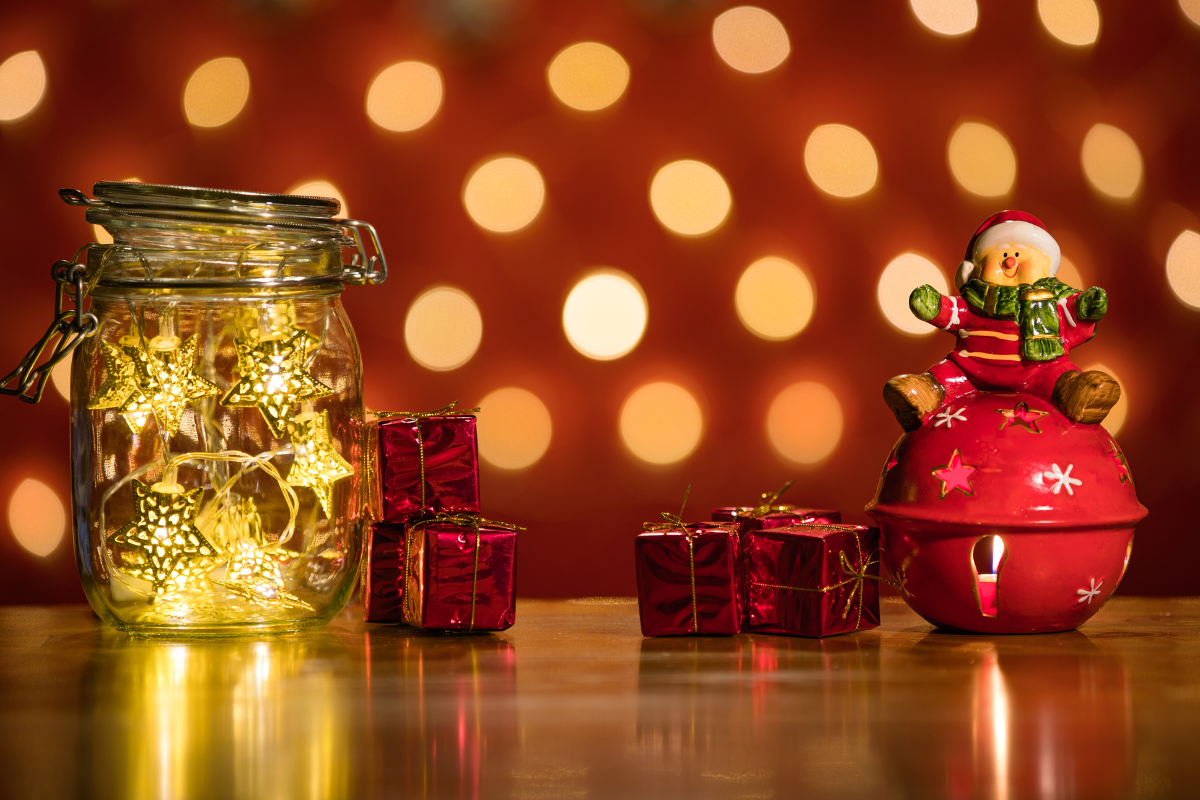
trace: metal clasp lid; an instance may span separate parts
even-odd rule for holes
[[[99,328],[99,321],[95,315],[83,309],[83,301],[87,293],[85,282],[87,267],[82,263],[60,260],[51,267],[51,274],[57,285],[54,308],[54,319],[42,337],[27,353],[16,368],[0,381],[0,394],[17,396],[23,402],[36,403],[40,401],[47,381],[53,368],[67,357],[87,338],[95,335]],[[45,363],[37,365],[55,336],[59,337]],[[64,300],[69,292],[74,308],[64,308]],[[76,254],[77,261],[80,254],[94,245],[87,245]]]

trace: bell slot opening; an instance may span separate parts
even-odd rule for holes
[[[999,610],[999,591],[998,578],[1007,556],[1006,546],[1001,536],[990,535],[979,538],[972,551],[972,564],[976,579],[976,593],[982,615],[986,617],[997,617]]]

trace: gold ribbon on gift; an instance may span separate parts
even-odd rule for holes
[[[693,632],[698,632],[698,617],[694,562],[694,544],[691,532],[681,518],[690,493],[690,483],[686,488],[680,511],[678,515],[667,512],[660,512],[660,516],[665,522],[655,523],[647,522],[643,524],[644,532],[666,532],[679,529],[684,535],[688,546],[690,581],[693,618]]]
[[[858,530],[854,526],[822,525],[812,524],[803,527],[820,530],[833,531],[851,531],[854,535],[857,553],[856,563],[851,564],[844,549],[838,553],[842,572],[849,577],[842,581],[823,587],[803,587],[752,582],[752,585],[773,589],[820,593],[829,593],[849,584],[853,585],[841,618],[846,620],[857,598],[856,622],[854,630],[858,630],[861,623],[864,594],[864,581],[868,579],[886,583],[895,587],[895,583],[889,579],[867,574],[867,568],[879,563],[878,548],[868,554],[864,554]]]
[[[788,480],[780,489],[773,493],[764,492],[760,496],[762,502],[756,507],[747,507],[735,508],[733,512],[735,519],[743,519],[747,518],[756,519],[774,512],[785,512],[794,510],[796,505],[776,504],[780,497],[794,484],[794,480]]]
[[[420,625],[420,610],[417,606],[417,596],[420,592],[412,592],[409,583],[411,575],[410,568],[415,560],[415,534],[418,529],[422,529],[431,524],[440,523],[473,528],[475,535],[470,617],[467,632],[473,630],[476,607],[476,597],[478,580],[480,527],[488,527],[517,532],[526,530],[524,527],[484,518],[478,514],[470,513],[438,513],[420,517],[406,525],[405,540],[403,585],[403,605],[405,622],[414,625]]]
[[[452,413],[463,415],[474,414],[480,411],[480,407],[456,411],[457,399],[440,408],[429,412],[374,412],[375,419],[379,420],[397,418],[412,419],[416,422],[416,426],[419,461],[419,474],[422,509],[426,506],[424,445],[421,427],[421,420],[428,418],[448,415]]]

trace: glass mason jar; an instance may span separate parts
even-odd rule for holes
[[[60,299],[75,281],[77,342],[71,374],[71,425],[75,548],[82,585],[95,612],[118,628],[144,634],[214,634],[296,630],[323,624],[342,608],[353,590],[361,552],[362,373],[358,346],[340,298],[345,283],[380,283],[386,276],[386,263],[373,229],[365,223],[335,218],[340,205],[333,199],[108,182],[95,184],[93,200],[72,189],[59,192],[68,203],[87,206],[86,221],[103,226],[115,240],[109,245],[88,245],[82,265],[59,262]],[[79,306],[85,292],[91,302],[88,321]],[[367,232],[376,255],[368,259],[362,233]],[[343,247],[358,250],[351,263],[343,263]]]

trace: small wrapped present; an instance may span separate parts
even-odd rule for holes
[[[751,631],[819,637],[868,629],[879,625],[879,530],[862,526],[806,524],[802,525],[749,530],[742,544],[746,576],[748,625]]]
[[[394,523],[377,523],[367,527],[362,578],[363,590],[364,619],[369,622],[402,622],[405,556],[405,525]]]
[[[744,506],[718,507],[712,511],[712,520],[720,522],[739,522],[753,519],[762,520],[761,528],[779,527],[785,525],[816,523],[821,524],[837,524],[841,522],[841,513],[835,510],[807,508],[778,503],[779,498],[793,485],[794,481],[788,481],[782,488],[773,493],[765,493],[761,495],[762,502],[756,506]]]
[[[743,629],[740,593],[740,561],[738,555],[738,534],[735,526],[701,522],[685,524],[681,520],[682,508],[679,515],[662,512],[663,523],[645,523],[643,532],[635,538],[635,555],[641,628],[644,636],[700,634],[737,634]]]
[[[455,402],[447,406],[432,412],[384,412],[377,415],[377,469],[379,476],[379,518],[384,522],[404,523],[418,513],[479,513],[478,461],[475,416],[470,412],[454,413]]]
[[[476,514],[439,514],[412,520],[405,529],[404,622],[415,627],[452,631],[500,631],[511,627],[515,620],[515,551],[518,526],[484,519]]]

